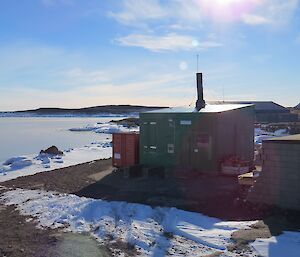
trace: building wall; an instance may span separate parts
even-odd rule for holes
[[[203,172],[218,172],[220,169],[220,160],[229,155],[237,154],[242,157],[253,159],[254,135],[254,115],[253,106],[240,109],[219,113],[144,113],[140,114],[141,125],[140,130],[140,160],[141,164],[153,166],[180,166],[197,170]]]
[[[255,203],[262,203],[270,205],[275,205],[284,208],[295,210],[300,210],[300,143],[293,143],[268,141],[263,143],[263,168],[261,173],[248,196],[248,201]]]
[[[252,164],[254,157],[254,107],[248,107],[222,113],[218,115],[218,127],[221,129],[218,129],[217,140],[218,157],[219,159],[229,155],[235,155],[247,160]]]
[[[298,115],[291,113],[287,113],[269,112],[258,112],[260,113],[256,113],[256,122],[264,123],[281,122],[294,122],[298,121]]]
[[[207,147],[213,147],[213,141],[208,146],[199,147],[198,153],[189,153],[190,147],[195,141],[196,134],[199,135],[207,135],[211,141],[213,140],[216,126],[216,116],[211,114],[185,113],[142,113],[140,116],[140,149],[141,163],[147,165],[178,166],[194,166],[187,163],[190,161],[194,164],[193,159],[197,155],[199,156],[198,160],[203,162],[203,168],[209,168],[211,161],[207,162],[208,153],[205,149],[212,151]],[[192,158],[189,161],[187,158],[188,156]]]

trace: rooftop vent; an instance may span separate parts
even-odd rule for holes
[[[203,96],[203,80],[202,73],[197,73],[197,91],[198,97],[196,103],[196,110],[199,111],[200,111],[203,107],[204,109],[206,104],[204,99]]]

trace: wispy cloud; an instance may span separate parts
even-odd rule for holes
[[[295,13],[299,3],[299,0],[257,0],[257,4],[254,9],[250,12],[244,14],[241,19],[245,24],[252,25],[264,25],[279,26],[286,25],[291,19]]]
[[[245,14],[242,16],[242,20],[245,24],[252,25],[262,25],[271,24],[273,21],[265,17],[257,15],[251,14]]]
[[[174,29],[193,24],[193,25],[201,28],[206,22],[222,22],[226,21],[233,22],[240,22],[249,25],[286,24],[294,13],[300,0],[256,0],[234,1],[224,3],[220,0],[179,0],[173,1],[169,0],[165,1],[155,0],[123,0],[119,10],[109,12],[109,15],[119,22],[131,26],[136,26],[143,23],[153,28],[153,21],[164,20],[164,22],[169,24],[169,27]]]
[[[185,51],[194,50],[204,50],[212,48],[221,47],[222,44],[211,40],[205,41],[199,41],[195,38],[191,36],[186,35],[182,35],[174,33],[170,33],[162,36],[151,35],[137,34],[132,34],[125,37],[118,38],[116,41],[121,45],[126,46],[130,46],[141,47],[151,51],[157,52],[162,51],[174,51],[187,50]]]
[[[67,88],[63,90],[30,88],[17,87],[11,88],[7,88],[1,95],[2,99],[0,103],[0,110],[16,110],[41,107],[79,107],[94,106],[108,104],[124,104],[155,105],[188,105],[196,93],[195,85],[188,87],[190,78],[188,76],[173,74],[161,74],[157,77],[153,77],[149,76],[142,79],[131,82],[125,81],[121,83],[116,82],[112,76],[108,82],[92,82],[92,79],[86,84],[79,87],[80,81],[74,80],[68,82],[74,84],[74,88]],[[81,76],[86,77],[92,73],[88,72]],[[10,101],[13,97],[14,101]],[[155,96],[155,102],[153,99]]]
[[[109,12],[108,14],[119,22],[127,25],[131,25],[135,26],[142,21],[146,21],[160,19],[168,16],[168,12],[161,4],[159,0],[147,0],[149,1],[141,0],[127,0],[123,1],[121,10],[116,12]]]

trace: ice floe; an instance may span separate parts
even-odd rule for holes
[[[63,155],[54,155],[42,153],[38,155],[30,155],[22,156],[11,158],[4,162],[0,167],[0,182],[1,182],[17,178],[17,177],[24,176],[32,175],[37,173],[66,167],[99,159],[110,158],[112,155],[112,148],[110,140],[105,140],[100,142],[94,142],[90,144],[83,147],[78,148],[70,149],[63,151]]]
[[[112,202],[101,200],[90,199],[69,194],[62,194],[54,192],[47,192],[39,190],[30,190],[16,189],[3,194],[1,199],[7,205],[16,205],[22,215],[31,215],[36,218],[38,227],[60,228],[65,231],[89,233],[102,243],[112,243],[118,240],[134,245],[140,256],[208,256],[220,252],[227,256],[239,256],[228,252],[227,246],[232,243],[231,239],[231,234],[236,230],[249,228],[256,221],[242,222],[228,222],[205,216],[201,214],[181,210],[174,208],[151,207],[146,205],[123,202]]]

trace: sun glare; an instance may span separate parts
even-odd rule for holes
[[[243,14],[247,13],[251,8],[255,6],[255,0],[196,0],[196,3],[198,3],[200,9],[203,13],[205,15],[217,21],[232,21],[239,20]]]
[[[245,0],[211,0],[209,1],[218,5],[222,5],[227,6],[225,5],[230,5],[238,3],[245,2]]]

